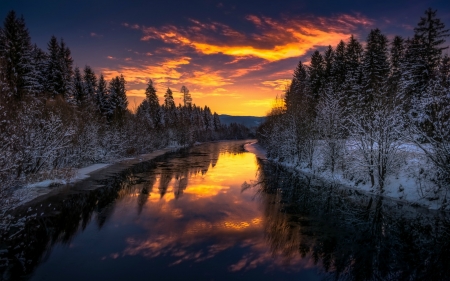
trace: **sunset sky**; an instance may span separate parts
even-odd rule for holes
[[[176,104],[183,102],[179,91],[182,85],[187,86],[192,94],[193,102],[200,106],[207,105],[219,114],[263,116],[268,112],[276,96],[282,94],[299,60],[307,63],[312,52],[317,49],[322,50],[329,45],[335,46],[342,38],[345,42],[352,33],[363,42],[371,28],[377,27],[390,38],[396,35],[411,36],[418,21],[428,7],[438,10],[438,17],[450,28],[450,5],[447,0],[433,1],[392,0],[388,1],[325,1],[321,0],[251,1],[218,1],[212,0],[166,1],[149,1],[131,0],[127,1],[85,0],[69,1],[59,0],[0,0],[0,15],[3,20],[8,11],[12,9],[24,17],[33,42],[45,50],[51,36],[62,37],[70,48],[76,65],[82,68],[87,64],[91,66],[97,74],[103,73],[108,80],[117,75],[124,74],[127,83],[130,108],[137,106],[143,99],[147,79],[151,78],[155,82],[161,102],[168,86],[174,91]]]

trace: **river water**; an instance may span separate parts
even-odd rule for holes
[[[8,253],[2,257],[9,265],[0,269],[4,280],[249,280],[253,279],[266,280],[450,280],[450,222],[445,214],[361,194],[353,190],[338,189],[257,159],[253,153],[244,152],[242,141],[205,144],[136,165],[97,183],[96,187],[68,193],[60,200],[50,198],[22,211],[22,227],[11,231],[11,238],[2,242]]]

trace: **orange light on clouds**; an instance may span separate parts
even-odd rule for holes
[[[275,97],[281,95],[290,81],[294,69],[300,58],[307,66],[309,58],[301,58],[312,50],[330,45],[335,46],[342,40],[346,40],[360,28],[366,28],[374,24],[371,20],[359,14],[349,15],[345,14],[326,18],[307,16],[300,18],[289,18],[275,19],[262,16],[250,15],[245,18],[254,26],[254,32],[242,32],[219,22],[203,22],[193,19],[189,19],[190,26],[184,27],[169,25],[158,27],[148,27],[137,24],[123,23],[125,27],[142,32],[141,41],[146,42],[151,40],[162,42],[162,46],[142,52],[142,58],[138,63],[123,57],[120,65],[113,70],[109,68],[100,69],[107,79],[123,74],[128,83],[128,95],[140,102],[144,96],[147,81],[150,77],[155,82],[161,102],[163,94],[168,86],[173,90],[176,104],[181,103],[179,89],[183,84],[189,88],[195,104],[201,106],[208,105],[212,110],[222,114],[263,116],[269,111]],[[222,56],[220,61],[213,61],[212,56]]]

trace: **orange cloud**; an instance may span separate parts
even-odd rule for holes
[[[359,26],[368,26],[372,24],[372,20],[358,15],[342,15],[330,18],[319,17],[315,18],[309,17],[302,19],[285,19],[277,21],[268,17],[260,17],[251,14],[245,18],[255,25],[257,32],[250,35],[245,35],[226,25],[214,22],[210,23],[203,23],[196,20],[190,20],[193,26],[186,28],[180,28],[172,25],[164,26],[160,28],[152,27],[140,27],[144,34],[140,40],[147,41],[153,39],[162,41],[166,43],[190,47],[199,53],[207,55],[216,54],[223,54],[235,57],[257,57],[269,61],[275,61],[304,55],[308,50],[320,46],[335,45],[341,40],[349,37],[352,31],[356,30]]]
[[[195,19],[188,19],[187,26],[166,25],[149,27],[137,24],[123,23],[125,27],[142,32],[141,41],[155,40],[163,43],[154,48],[132,52],[139,57],[127,62],[125,58],[119,58],[122,64],[114,69],[101,69],[107,79],[123,74],[128,82],[128,95],[136,99],[143,98],[146,81],[150,78],[155,82],[161,100],[167,86],[173,90],[176,104],[181,102],[179,90],[183,84],[190,89],[195,104],[201,106],[207,105],[219,114],[248,115],[262,116],[268,112],[274,103],[276,94],[282,94],[289,82],[298,59],[314,49],[329,45],[336,46],[340,40],[346,40],[353,32],[356,36],[360,28],[366,28],[373,25],[373,21],[359,14],[344,14],[331,17],[316,17],[310,16],[273,18],[257,15],[249,15],[245,18],[254,29],[250,32],[244,32],[236,29],[232,26],[212,21],[203,22]],[[302,59],[307,66],[308,60]]]
[[[232,84],[231,79],[227,78],[226,79],[223,75],[222,76],[220,71],[215,71],[215,72],[208,69],[205,70],[193,71],[192,76],[187,79],[186,79],[190,84],[202,86],[211,86],[218,87]]]
[[[178,70],[182,65],[186,65],[190,63],[191,58],[187,57],[179,57],[181,58],[168,59],[154,66],[145,66],[141,67],[133,66],[120,66],[118,70],[114,70],[105,68],[101,70],[105,77],[105,79],[109,80],[116,76],[123,74],[127,82],[146,84],[149,78],[158,83],[165,83],[173,79],[178,80],[183,74]]]
[[[276,90],[284,91],[291,81],[290,79],[276,79],[278,80],[275,80],[265,81],[261,83],[265,86],[266,86],[270,87]]]

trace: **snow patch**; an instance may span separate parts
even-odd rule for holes
[[[267,159],[266,154],[267,154],[265,149],[260,146],[257,142],[251,142],[253,143],[248,143],[244,145],[244,148],[245,150],[254,154],[259,158],[264,160]]]
[[[111,164],[98,163],[100,164],[94,164],[90,166],[78,169],[76,173],[75,181],[76,180],[80,180],[88,178],[90,173],[104,168],[109,166]]]
[[[399,145],[399,149],[404,153],[404,159],[401,168],[397,173],[389,175],[386,179],[383,196],[395,200],[415,204],[419,204],[430,209],[439,209],[442,205],[442,198],[446,198],[446,195],[440,194],[437,186],[433,181],[433,171],[422,149],[411,143]],[[314,157],[313,169],[302,167],[292,162],[286,161],[281,162],[276,159],[269,159],[286,167],[300,172],[306,175],[315,177],[323,181],[333,183],[362,191],[371,194],[377,194],[377,190],[371,187],[369,180],[363,178],[358,175],[358,171],[354,170],[352,174],[345,174],[341,171],[337,171],[332,173],[328,170],[321,170],[321,157]],[[246,151],[253,153],[260,159],[267,159],[266,150],[256,142],[244,145]],[[353,152],[356,143],[349,141],[346,146],[348,151]]]

